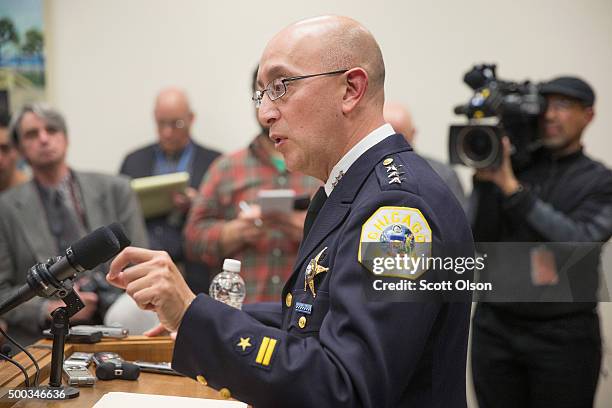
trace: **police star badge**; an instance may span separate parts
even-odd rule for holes
[[[312,258],[306,268],[304,288],[305,292],[308,287],[311,291],[314,298],[316,296],[314,281],[315,276],[321,273],[328,272],[329,268],[319,265],[319,261],[321,257],[327,249],[326,247],[318,253],[313,259]]]

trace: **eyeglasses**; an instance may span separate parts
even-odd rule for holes
[[[344,70],[339,70],[315,74],[274,79],[272,82],[268,83],[264,89],[260,91],[258,90],[253,93],[252,100],[256,108],[260,108],[264,94],[267,93],[267,94],[271,101],[277,100],[286,94],[287,90],[286,83],[308,78],[321,76],[342,74],[348,71],[348,69],[342,69]]]
[[[157,123],[158,128],[161,129],[168,127],[174,130],[175,129],[181,129],[185,127],[185,120],[181,119],[178,119],[174,120],[158,120]]]

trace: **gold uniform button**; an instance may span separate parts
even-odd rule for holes
[[[303,329],[306,326],[307,320],[305,316],[301,316],[298,321],[298,326]]]
[[[290,293],[288,293],[285,300],[285,303],[287,307],[291,307],[292,303],[292,294]]]
[[[391,158],[387,158],[383,161],[383,165],[387,166],[392,164],[394,160]]]
[[[219,392],[222,398],[226,399],[230,399],[231,397],[231,393],[229,389],[227,388],[223,388],[219,390]]]
[[[207,381],[204,376],[200,375],[199,374],[196,378],[197,381],[203,385],[207,386],[206,385],[208,384]]]

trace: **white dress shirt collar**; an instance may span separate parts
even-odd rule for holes
[[[348,170],[353,163],[363,154],[372,147],[388,137],[396,133],[389,123],[385,123],[385,124],[374,130],[348,151],[338,162],[332,169],[329,177],[324,186],[326,194],[329,197],[331,193],[342,177]]]

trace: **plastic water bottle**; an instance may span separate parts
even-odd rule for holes
[[[241,309],[246,293],[245,284],[244,280],[240,275],[241,262],[234,259],[225,259],[223,265],[223,271],[215,276],[212,281],[209,289],[209,293],[212,298],[216,300],[238,309]]]

